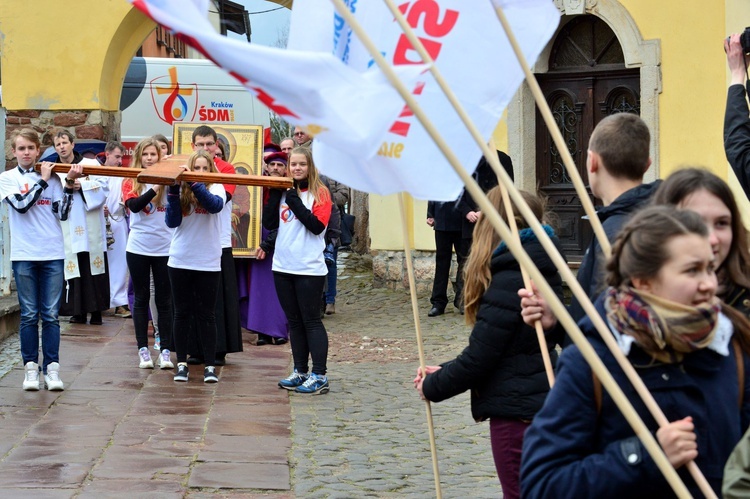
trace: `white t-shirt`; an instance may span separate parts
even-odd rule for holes
[[[25,213],[20,213],[12,207],[8,207],[11,236],[10,253],[11,261],[32,261],[61,260],[65,258],[62,232],[59,219],[52,211],[53,203],[57,201],[62,209],[63,187],[57,175],[52,175],[40,197]],[[41,179],[41,175],[35,172],[24,174],[17,167],[0,174],[0,196],[3,200],[14,194],[28,192],[31,187]]]
[[[126,248],[127,252],[148,256],[170,256],[170,246],[173,235],[173,229],[167,227],[165,220],[166,212],[166,192],[163,193],[163,204],[156,205],[157,196],[140,212],[130,212],[130,231]],[[131,194],[132,186],[132,180],[128,179],[123,182],[123,197],[125,201],[140,196]],[[142,192],[146,192],[153,185],[147,184]]]
[[[221,241],[221,212],[212,214],[199,205],[188,215],[183,215],[181,223],[174,231],[169,252],[168,266],[182,269],[202,271],[220,271],[222,250]],[[222,184],[212,184],[209,189],[210,193],[226,199],[224,188]]]
[[[323,251],[325,247],[325,230],[317,235],[308,230],[297,218],[286,203],[286,192],[282,197],[279,209],[280,222],[275,247],[272,266],[272,270],[291,274],[317,276],[327,275],[328,271],[323,255]],[[308,191],[304,191],[299,194],[300,199],[308,209],[313,210],[314,196]],[[330,209],[330,203],[326,209]]]

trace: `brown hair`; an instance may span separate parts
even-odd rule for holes
[[[671,257],[666,248],[666,242],[677,236],[693,234],[708,238],[708,230],[699,215],[694,212],[686,210],[679,210],[672,206],[661,205],[648,207],[636,213],[621,229],[612,248],[612,255],[607,263],[607,282],[610,286],[617,287],[624,285],[631,285],[633,277],[646,279],[655,277],[663,266]]]
[[[473,233],[473,240],[468,258],[464,268],[464,278],[463,297],[465,309],[465,320],[468,325],[475,325],[476,317],[482,298],[489,286],[492,278],[490,264],[493,253],[500,243],[500,237],[486,216],[481,216],[476,223]],[[519,191],[521,195],[536,217],[542,221],[545,210],[545,203],[541,198],[525,191]],[[487,192],[488,199],[497,210],[502,219],[507,223],[508,219],[503,201],[501,187],[497,186]],[[518,213],[517,207],[513,203],[514,218],[519,230],[528,227],[527,223]]]
[[[54,128],[51,132],[53,139],[53,143],[55,138],[66,138],[73,144],[75,141],[75,135],[67,129],[61,128]]]
[[[687,167],[671,174],[659,187],[654,195],[652,204],[666,204],[678,206],[690,195],[701,190],[705,190],[722,201],[731,213],[732,242],[726,258],[717,271],[718,276],[722,284],[730,283],[750,289],[750,251],[748,247],[748,234],[742,222],[741,213],[731,190],[727,183],[716,175],[705,169],[693,167]],[[721,286],[725,290],[727,286]]]
[[[308,166],[308,190],[313,195],[315,202],[319,204],[323,201],[326,201],[332,199],[330,193],[320,178],[319,172],[315,166],[310,148],[297,146],[293,149],[289,155],[289,165],[287,166],[288,176],[291,176],[291,156],[295,154],[300,154],[305,156]]]
[[[648,127],[642,119],[637,115],[629,113],[619,113],[606,117],[597,124],[590,138],[588,149],[601,157],[604,167],[613,177],[631,180],[641,180],[649,165],[649,153],[650,133]]]
[[[194,207],[198,205],[199,203],[190,187],[187,183],[183,182],[180,192],[180,203],[183,216],[188,215]],[[213,158],[210,153],[202,149],[200,149],[192,153],[188,160],[187,164],[189,171],[193,171],[195,163],[198,158],[203,158],[207,160],[211,173],[218,173]],[[206,188],[210,188],[213,183],[206,183]]]
[[[12,149],[15,150],[17,137],[21,137],[35,144],[37,149],[41,149],[41,144],[40,139],[38,134],[35,130],[28,128],[24,128],[15,130],[11,133],[10,138]]]
[[[158,141],[152,137],[150,137],[142,140],[138,143],[134,151],[129,168],[142,168],[142,154],[147,147],[152,146],[156,149],[159,161],[161,158],[161,150]],[[145,184],[140,183],[137,178],[133,180],[133,190],[136,194],[141,195],[145,188]],[[162,188],[157,195],[155,203],[157,205],[163,205],[165,188]]]
[[[154,139],[159,143],[161,143],[166,144],[167,148],[167,154],[171,154],[171,147],[169,141],[165,135],[161,134],[156,134],[151,137]]]

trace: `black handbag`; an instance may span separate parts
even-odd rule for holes
[[[340,208],[341,214],[341,226],[340,245],[343,247],[347,247],[351,245],[355,231],[354,232],[354,228],[356,217],[353,215],[346,213],[343,208]]]

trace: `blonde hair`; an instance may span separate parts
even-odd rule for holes
[[[188,215],[194,207],[198,205],[199,203],[189,185],[183,181],[180,192],[180,203],[183,216]],[[218,173],[212,156],[206,151],[201,149],[194,152],[189,158],[187,164],[189,171],[194,171],[195,162],[199,158],[203,158],[207,160],[211,173]],[[206,183],[206,188],[209,188],[214,184],[210,183]]]
[[[473,240],[468,258],[464,268],[464,277],[463,298],[465,306],[465,320],[468,325],[474,325],[476,321],[476,316],[483,296],[491,283],[492,275],[490,266],[493,253],[500,243],[500,237],[490,223],[487,217],[482,215],[476,223],[473,233]],[[542,220],[545,210],[545,205],[543,200],[537,196],[527,192],[518,190],[538,220]],[[507,223],[508,219],[502,199],[501,188],[498,186],[488,191],[487,196],[489,200],[496,209],[503,220]],[[529,227],[526,221],[519,215],[515,204],[513,204],[514,218],[519,230]]]
[[[315,202],[319,204],[326,201],[331,200],[331,195],[327,188],[321,179],[318,171],[314,164],[311,150],[310,148],[297,146],[289,153],[289,162],[287,168],[287,176],[291,177],[291,156],[295,154],[300,154],[305,156],[308,166],[308,190],[313,195]]]
[[[152,137],[142,140],[138,143],[134,151],[129,168],[143,168],[142,163],[142,155],[146,148],[151,146],[155,147],[158,157],[157,161],[161,161],[161,149],[158,141]],[[133,187],[132,191],[139,195],[143,194],[146,186],[138,181],[137,178],[133,180]],[[164,205],[164,191],[166,190],[161,188],[155,199],[155,205]]]

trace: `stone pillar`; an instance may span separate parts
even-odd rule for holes
[[[6,170],[15,167],[16,163],[13,157],[9,137],[14,130],[24,128],[31,128],[38,132],[42,141],[42,149],[53,144],[49,131],[56,127],[62,127],[74,133],[77,139],[119,140],[120,134],[121,111],[83,110],[51,111],[44,110],[8,110],[5,142]]]

